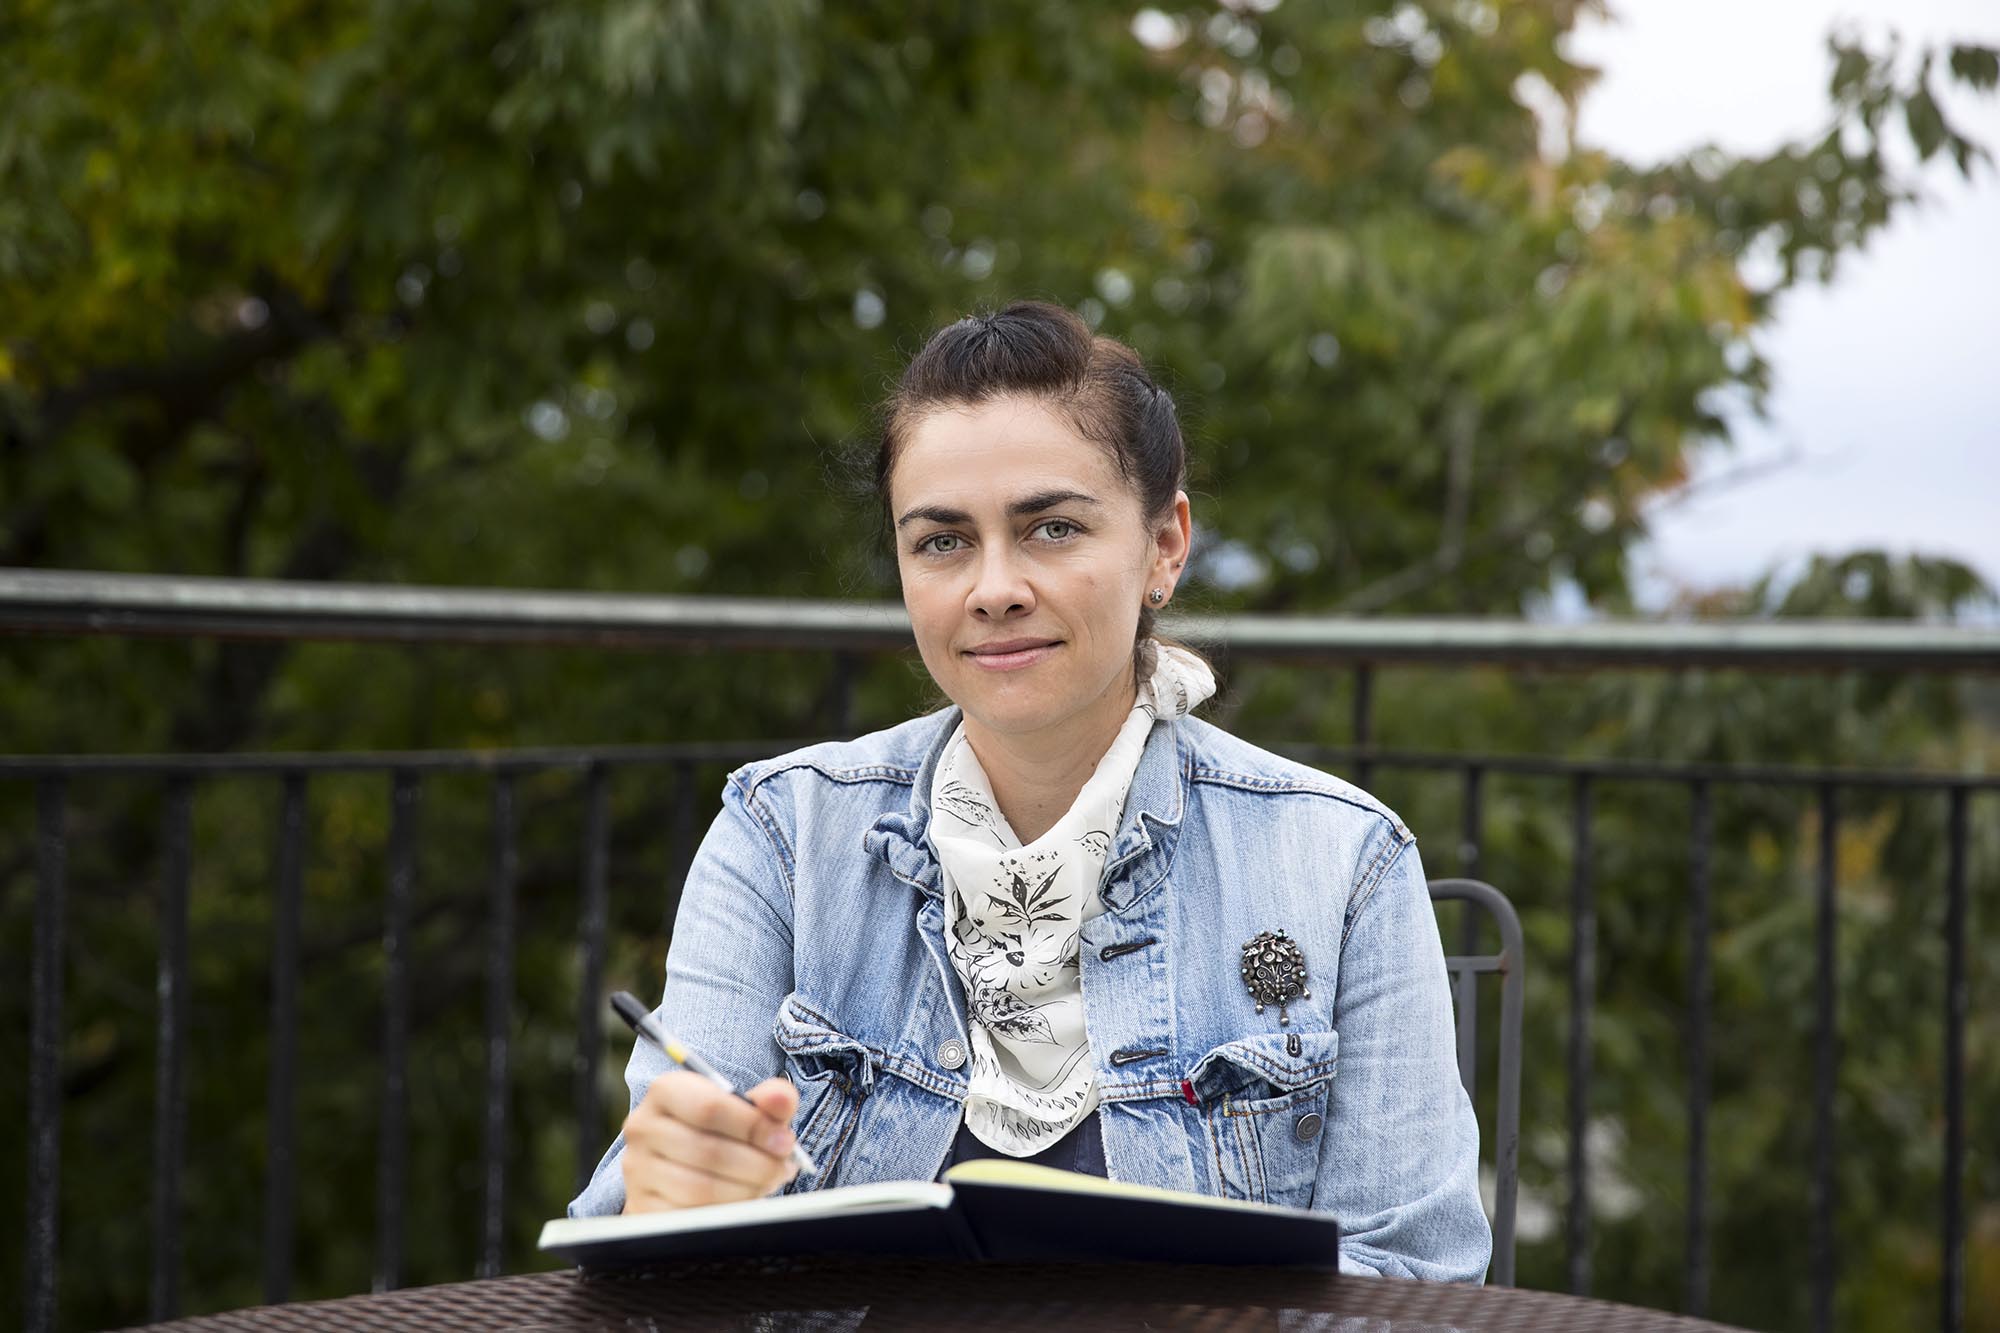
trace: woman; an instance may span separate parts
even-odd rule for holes
[[[883,1179],[930,1179],[964,1157],[1007,1154],[1156,1186],[1330,1211],[1342,1222],[1342,1269],[1441,1280],[1481,1280],[1491,1244],[1477,1189],[1477,1125],[1458,1078],[1443,954],[1412,834],[1359,789],[1250,745],[1188,714],[1216,688],[1205,662],[1151,634],[1190,552],[1183,444],[1173,405],[1132,351],[1050,304],[1020,303],[942,329],[909,365],[890,403],[875,471],[919,652],[952,707],[856,740],[815,746],[735,771],[689,875],[668,960],[662,1021],[749,1091],[752,1108],[637,1045],[628,1070],[634,1108],[571,1215],[670,1208]],[[786,1156],[796,1134],[821,1170],[795,1179]]]

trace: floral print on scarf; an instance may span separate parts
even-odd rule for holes
[[[1146,738],[1156,721],[1177,719],[1215,693],[1214,676],[1197,657],[1156,641],[1151,678],[1141,683],[1132,712],[1065,815],[1032,845],[1022,846],[1000,810],[961,723],[947,742],[932,781],[930,837],[944,873],[948,953],[968,999],[971,1054],[966,1124],[983,1143],[1006,1155],[1029,1157],[1062,1137],[1096,1107],[1095,1067],[1089,1056],[1080,981],[1079,941],[1082,923],[1101,913],[1100,878]]]

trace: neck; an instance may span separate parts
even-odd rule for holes
[[[1049,830],[1069,810],[1129,716],[1136,700],[1136,686],[1129,677],[1121,677],[1120,682],[1083,712],[1035,733],[997,733],[966,717],[966,736],[992,789],[1001,812],[1023,845],[1031,844]]]

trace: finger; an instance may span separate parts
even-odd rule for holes
[[[646,1165],[643,1188],[648,1195],[660,1197],[671,1207],[679,1208],[707,1206],[718,1203],[741,1201],[760,1197],[765,1191],[701,1171],[683,1163],[656,1158]]]
[[[762,1195],[788,1181],[794,1173],[788,1158],[736,1140],[702,1131],[677,1120],[663,1119],[643,1147],[646,1152],[741,1185]]]
[[[771,1116],[732,1093],[725,1092],[706,1079],[689,1071],[674,1071],[654,1079],[634,1116],[658,1116],[758,1147],[774,1155],[788,1155],[795,1142],[788,1125],[790,1109],[796,1105],[797,1094],[784,1079],[773,1079],[759,1085],[757,1090],[786,1113],[781,1117]],[[643,1125],[637,1127],[642,1134],[649,1132]]]
[[[635,1173],[628,1171],[626,1186],[626,1199],[622,1211],[627,1214],[650,1213],[677,1210],[687,1205],[678,1202],[665,1191],[662,1184],[662,1173],[656,1169]]]
[[[771,1127],[766,1117],[757,1109],[732,1093],[726,1092],[691,1071],[679,1070],[662,1075],[649,1086],[641,1108],[741,1142],[754,1142],[768,1134]]]
[[[799,1103],[798,1089],[785,1077],[773,1077],[746,1091],[745,1096],[767,1116],[781,1124],[789,1125],[796,1114]]]
[[[622,1164],[626,1198],[621,1212],[628,1214],[664,1211],[679,1207],[660,1189],[660,1173],[654,1164],[641,1165],[642,1159],[628,1152],[627,1159]]]
[[[621,1168],[626,1194],[624,1213],[637,1213],[679,1209],[751,1197],[748,1187],[717,1177],[663,1157],[644,1144],[630,1144],[622,1157]]]

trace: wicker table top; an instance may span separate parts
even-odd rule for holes
[[[523,1275],[326,1301],[254,1308],[151,1327],[185,1333],[263,1330],[353,1330],[394,1328],[523,1330],[728,1328],[821,1333],[852,1329],[1009,1329],[1134,1328],[1265,1329],[1296,1333],[1388,1333],[1392,1330],[1650,1331],[1716,1329],[1722,1326],[1666,1313],[1546,1292],[1424,1284],[1404,1280],[1348,1277],[1297,1269],[1146,1265],[1012,1265],[938,1261],[821,1259],[703,1261],[589,1276],[568,1272]]]

